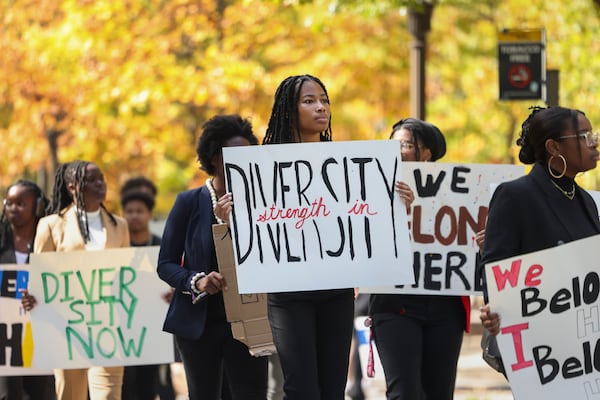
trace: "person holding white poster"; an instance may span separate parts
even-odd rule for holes
[[[94,251],[110,248],[129,247],[130,243],[129,231],[125,220],[108,212],[103,203],[106,198],[107,188],[103,173],[97,165],[91,162],[78,160],[60,166],[56,171],[53,192],[49,209],[49,215],[41,219],[38,226],[34,243],[34,252],[66,252],[78,250]],[[89,400],[120,400],[123,372],[123,367],[105,367],[95,366],[83,369],[54,369],[56,394],[58,400],[87,400],[89,386]],[[30,311],[36,304],[35,297],[24,290],[22,301],[23,307]]]
[[[16,264],[21,265],[29,262],[29,255],[32,251],[33,243],[38,222],[44,215],[49,201],[39,186],[32,181],[24,180],[18,180],[7,189],[3,202],[2,213],[0,217],[0,264]],[[22,399],[26,394],[30,399],[49,400],[54,399],[54,380],[52,375],[41,375],[39,376],[20,376],[0,377],[0,400]],[[14,293],[17,299],[20,294]]]
[[[425,399],[430,400],[452,400],[456,377],[457,363],[462,343],[463,330],[469,330],[469,318],[470,304],[468,296],[423,295],[411,294],[371,294],[369,310],[375,340],[386,379],[386,393],[388,399],[399,400]],[[427,122],[412,118],[405,118],[393,125],[390,139],[400,140],[402,161],[436,161],[446,153],[446,143],[443,135],[437,127]]]
[[[598,144],[598,133],[593,133],[591,123],[584,113],[578,110],[560,107],[536,107],[522,124],[521,134],[516,143],[520,146],[519,159],[525,164],[534,164],[528,175],[497,186],[490,203],[481,267],[492,262],[556,246],[600,233],[600,225],[597,207],[589,194],[577,185],[574,178],[580,173],[595,168],[599,159]],[[481,308],[480,320],[492,336],[499,333],[501,316],[494,312],[494,304],[487,304]]]
[[[353,325],[354,293],[352,288],[343,289],[276,293],[268,293],[268,314],[275,346],[279,355],[284,376],[284,391],[286,400],[326,399],[331,400],[343,400],[346,382]],[[289,76],[281,82],[275,94],[273,107],[263,145],[308,142],[331,141],[330,110],[329,98],[324,84],[316,77],[309,75]]]
[[[207,121],[203,126],[196,150],[200,167],[211,176],[202,187],[179,193],[168,217],[162,237],[157,270],[159,277],[175,289],[162,330],[173,333],[183,362],[190,400],[221,400],[222,380],[225,372],[233,400],[266,400],[268,366],[266,357],[255,357],[250,354],[247,346],[233,337],[225,312],[222,290],[227,290],[227,283],[218,268],[212,229],[213,224],[225,222],[218,215],[227,215],[231,209],[231,195],[226,193],[223,167],[222,148],[230,146],[246,146],[259,143],[252,131],[251,123],[237,115],[218,115]]]

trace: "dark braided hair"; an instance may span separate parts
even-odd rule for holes
[[[86,169],[91,162],[78,160],[63,164],[57,168],[55,175],[55,179],[51,201],[48,210],[48,214],[57,214],[62,217],[67,207],[73,204],[76,206],[79,228],[85,243],[89,242],[90,238],[88,221],[85,209],[85,201],[84,194],[86,186]],[[105,208],[104,204],[100,204],[101,208],[106,211],[112,223],[116,226],[117,222],[113,215]],[[69,183],[75,187],[75,199],[69,190]]]
[[[20,179],[8,187],[5,194],[5,200],[10,189],[16,186],[21,186],[25,188],[33,194],[35,201],[33,210],[34,218],[34,236],[32,242],[35,238],[35,233],[38,222],[45,214],[45,209],[49,201],[44,194],[42,189],[32,181]],[[6,215],[6,206],[3,206],[2,213],[0,216],[0,252],[6,251],[7,249],[11,248],[13,239],[11,226]]]
[[[521,147],[519,154],[519,160],[525,164],[532,164],[536,162],[545,162],[547,156],[545,142],[549,139],[559,140],[565,130],[574,129],[577,133],[579,124],[578,119],[579,115],[585,115],[582,111],[561,107],[548,107],[530,106],[531,113],[522,124],[522,128],[520,136],[517,140],[517,145]]]
[[[283,80],[277,89],[275,94],[273,107],[266,134],[263,140],[263,144],[271,144],[292,143],[301,141],[298,111],[298,105],[300,92],[303,84],[308,81],[313,81],[319,85],[328,97],[327,91],[323,83],[317,78],[311,75],[302,75],[290,76]],[[329,122],[328,128],[320,134],[320,141],[332,141],[332,135],[331,126]],[[299,138],[295,135],[298,134]]]

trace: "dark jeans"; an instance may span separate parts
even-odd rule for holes
[[[453,399],[458,359],[462,342],[465,323],[465,313],[460,297],[437,299],[433,296],[423,299],[413,295],[397,313],[377,313],[372,316],[375,341],[385,374],[387,389],[387,398],[391,400],[449,400]]]
[[[268,294],[268,312],[275,345],[279,355],[284,376],[284,390],[286,400],[344,400],[344,393],[348,370],[349,354],[353,327],[354,301],[352,289],[285,293]]]
[[[253,357],[249,352],[247,346],[232,337],[230,325],[225,321],[209,320],[201,338],[197,340],[187,339],[177,336],[176,341],[184,366],[188,386],[189,400],[221,400],[222,376],[225,369],[233,400],[265,400],[267,388],[268,361],[267,357]]]
[[[54,387],[54,375],[44,375],[42,376],[12,376],[0,377],[0,400],[11,400],[16,399],[21,400],[26,393],[31,400],[52,400],[56,399]]]

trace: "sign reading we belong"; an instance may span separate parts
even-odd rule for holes
[[[410,284],[414,282],[410,259],[411,255],[405,206],[395,191],[394,184],[402,176],[399,141],[365,141],[305,143],[259,146],[231,147],[223,149],[224,166],[227,188],[233,194],[234,206],[230,218],[240,293],[255,293],[347,288],[369,285],[380,285],[391,282]]]
[[[33,342],[30,315],[24,311],[21,305],[21,289],[26,289],[29,281],[29,272],[26,266],[10,264],[2,264],[0,270],[0,376],[15,375],[23,376],[28,375],[52,375],[52,370],[40,370],[32,366],[33,348]]]
[[[485,227],[491,193],[495,186],[503,182],[518,178],[524,174],[524,167],[511,165],[404,162],[403,167],[402,180],[410,186],[415,196],[408,217],[412,249],[411,260],[414,269],[415,283],[411,285],[390,285],[391,281],[385,286],[377,287],[360,287],[362,293],[393,293],[443,295],[480,295],[482,290],[480,272],[476,266],[479,249],[474,235]]]
[[[491,311],[500,314],[500,333],[497,338],[504,365],[515,399],[520,400],[541,399],[548,400],[581,399],[595,399],[600,397],[600,263],[596,252],[600,244],[599,235],[544,250],[492,263],[485,265]]]
[[[162,332],[162,325],[168,306],[160,295],[170,289],[158,277],[155,271],[159,246],[110,249],[99,251],[50,252],[31,255],[29,292],[36,297],[37,304],[31,312],[34,348],[33,364],[38,367],[67,369],[94,366],[110,366],[169,363],[173,361],[172,335]]]

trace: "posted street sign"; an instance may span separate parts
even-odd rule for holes
[[[499,90],[499,98],[503,100],[526,99],[541,99],[545,98],[546,67],[545,62],[545,33],[543,29],[527,30],[510,30],[506,29],[498,33]]]

